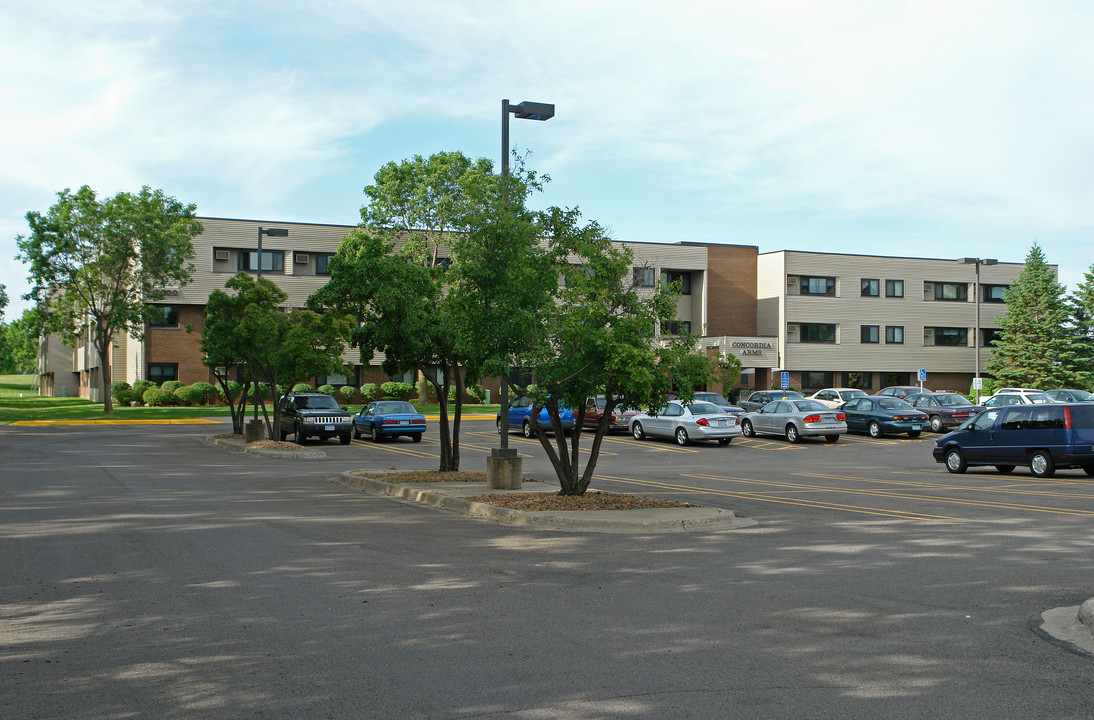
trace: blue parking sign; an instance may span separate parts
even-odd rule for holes
[[[781,378],[781,389],[785,390],[789,389],[789,372],[783,371],[780,376]]]
[[[926,381],[926,373],[927,373],[926,369],[918,369],[918,382],[922,383]]]

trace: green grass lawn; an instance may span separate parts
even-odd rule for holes
[[[106,415],[103,411],[103,404],[72,397],[63,398],[38,396],[32,388],[33,375],[0,375],[0,425],[18,421],[47,420],[139,420],[158,419],[163,420],[214,417],[231,417],[227,406],[160,407],[143,407],[115,406],[113,415]],[[499,405],[464,405],[464,414],[496,414]],[[419,405],[419,411],[429,416],[439,413],[439,405]],[[346,405],[352,413],[361,408]]]

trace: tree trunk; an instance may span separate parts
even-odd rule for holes
[[[99,357],[101,382],[104,401],[104,414],[114,413],[113,398],[110,391],[112,377],[109,354],[113,334],[99,322],[95,328],[94,343],[95,349]]]

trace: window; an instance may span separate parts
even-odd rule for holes
[[[886,297],[904,297],[904,281],[902,280],[887,279],[885,282],[885,291]]]
[[[278,250],[273,250],[269,251],[263,250],[262,255],[262,271],[284,271],[284,251]],[[238,264],[238,270],[257,270],[257,251],[241,251],[237,254]]]
[[[832,372],[818,371],[807,371],[802,373],[802,388],[814,390],[834,385]]]
[[[1004,303],[1004,295],[1009,286],[1005,285],[986,284],[982,286],[982,301],[988,303]]]
[[[854,388],[863,390],[867,392],[871,390],[871,384],[872,374],[869,372],[845,372],[843,375],[843,386],[849,388]]]
[[[836,282],[834,277],[820,277],[802,276],[800,279],[800,293],[804,295],[820,295],[835,296],[835,288]]]
[[[903,326],[886,326],[885,333],[885,342],[888,344],[904,344],[904,330]]]
[[[881,374],[881,387],[911,385],[911,374],[906,372],[885,372]]]
[[[982,335],[981,346],[991,346],[1002,337],[1000,329],[982,329]]]
[[[328,384],[336,387],[340,387],[348,385],[355,385],[355,377],[338,374],[328,374],[326,375],[318,375],[316,378],[317,387]]]
[[[315,258],[315,275],[330,275],[329,262],[334,255],[327,253],[316,253]]]
[[[652,287],[655,285],[656,277],[655,269],[652,267],[633,267],[633,285],[640,287]]]
[[[940,301],[967,301],[968,287],[968,283],[934,283],[934,299]]]
[[[666,285],[673,283],[679,282],[681,295],[691,295],[691,272],[666,271],[662,273],[662,282]]]
[[[150,363],[148,366],[148,379],[160,385],[164,382],[177,380],[177,371],[178,367],[177,363]]]
[[[880,279],[861,279],[861,297],[879,297]]]
[[[836,324],[817,324],[803,323],[801,326],[801,342],[806,343],[836,343]]]
[[[860,327],[860,343],[879,343],[879,326],[875,325],[864,325]]]
[[[677,335],[689,333],[691,332],[691,322],[689,321],[674,320],[665,323],[663,329],[663,334],[670,335]]]
[[[968,345],[968,328],[963,328],[939,327],[934,329],[934,333],[935,345],[950,346],[964,346]]]
[[[157,305],[152,306],[156,313],[155,317],[148,322],[151,327],[178,327],[179,323],[179,306],[175,305]]]

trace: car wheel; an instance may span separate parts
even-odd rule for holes
[[[742,427],[742,433],[745,437],[752,438],[756,436],[752,423],[748,420],[744,420],[741,425]]]
[[[279,432],[279,438],[281,441],[285,441],[289,433],[287,431],[281,430]]]
[[[1033,475],[1040,478],[1045,478],[1052,477],[1055,472],[1055,467],[1054,462],[1050,454],[1046,451],[1042,450],[1034,451],[1030,456],[1029,463],[1030,470]]]
[[[353,438],[355,439],[359,439],[361,438],[361,434],[359,428],[355,427],[354,425],[352,432]]]
[[[785,429],[785,435],[787,440],[791,443],[798,443],[801,439],[800,434],[796,426],[792,424],[788,424]]]
[[[995,467],[998,472],[1002,474],[1007,474],[1012,472],[1016,469],[1014,465],[996,465]]]
[[[347,433],[340,435],[340,442],[342,445],[346,445],[350,444],[351,440],[351,434]]]
[[[718,444],[721,445],[725,446],[730,444],[732,439],[733,438],[719,438],[718,440]]]
[[[835,443],[839,441],[840,437],[837,433],[834,435],[828,435],[824,436],[825,442],[830,443]]]
[[[1094,465],[1083,465],[1082,468],[1086,475],[1090,476],[1094,476]]]
[[[296,443],[301,445],[305,444],[306,438],[303,432],[302,427],[299,423],[294,426],[294,434]]]
[[[375,425],[371,425],[370,430],[371,438],[374,443],[380,443],[383,439],[382,433],[378,429]]]
[[[683,446],[687,446],[690,442],[688,434],[685,428],[681,427],[676,430],[675,434],[675,438],[678,445]]]
[[[921,431],[910,431],[907,433],[910,438],[916,438],[920,436],[921,435]]]
[[[883,434],[880,425],[875,421],[871,421],[868,427],[868,433],[871,437],[876,438],[880,438]]]
[[[632,427],[632,433],[633,437],[637,440],[641,440],[645,439],[646,435],[642,426],[640,422],[635,422]]]
[[[422,433],[418,433],[411,436],[413,442],[417,443],[421,442],[422,438]]]
[[[964,473],[967,468],[967,462],[962,452],[959,448],[954,447],[947,450],[945,454],[945,463],[948,471],[957,474]]]
[[[497,431],[499,435],[503,434],[502,426],[502,422],[500,418],[497,418],[496,423]]]
[[[532,430],[530,422],[526,420],[522,425],[522,430],[524,437],[528,438],[532,438],[534,435],[534,431]]]
[[[945,427],[942,418],[936,415],[930,418],[930,426],[932,431],[936,433],[940,433],[944,431]]]

